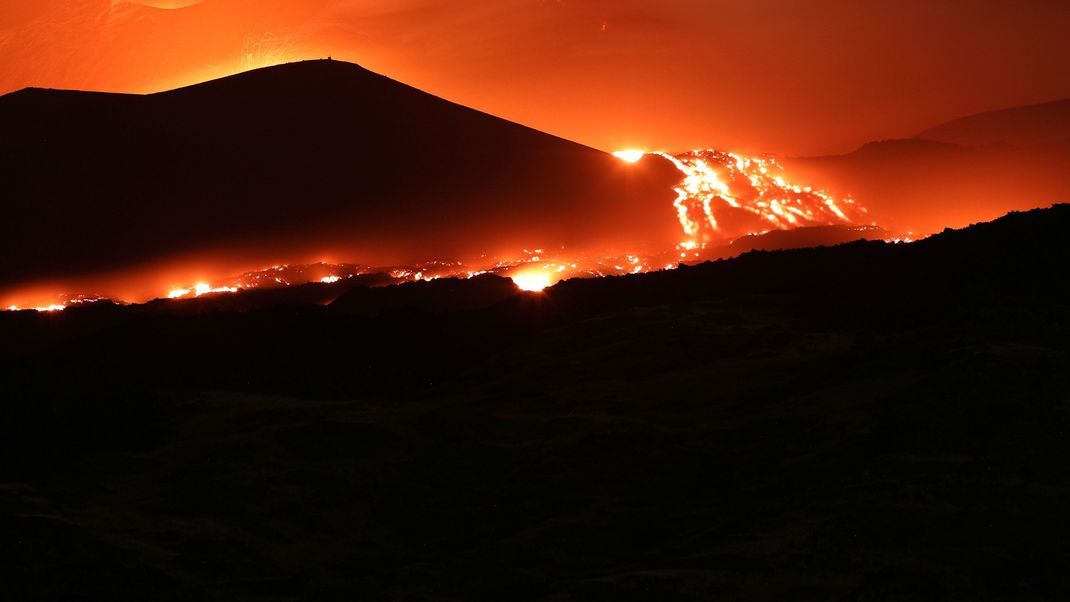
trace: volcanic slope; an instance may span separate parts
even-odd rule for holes
[[[582,253],[624,243],[632,253],[646,244],[671,248],[680,230],[671,205],[679,173],[667,162],[651,159],[629,166],[608,154],[449,102],[346,62],[318,60],[266,68],[176,90],[144,96],[37,89],[27,89],[0,97],[0,179],[5,189],[0,244],[0,285],[96,273],[189,254],[257,261],[302,261],[328,255],[379,264],[566,247]]]

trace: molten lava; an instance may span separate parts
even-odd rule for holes
[[[551,285],[551,279],[549,275],[541,271],[528,271],[512,275],[511,277],[515,284],[522,290],[532,292],[539,292]]]
[[[789,229],[799,227],[857,223],[867,211],[849,198],[838,200],[821,191],[787,182],[781,167],[773,157],[748,157],[717,150],[698,150],[677,155],[659,152],[649,153],[671,161],[684,177],[676,189],[677,197],[674,206],[686,239],[683,244],[691,248],[695,245],[770,229]],[[620,151],[614,155],[630,163],[638,162],[645,153],[641,151]]]
[[[212,287],[209,283],[196,283],[192,288],[180,288],[169,291],[167,298],[172,299],[187,298],[191,296],[196,297],[211,293],[222,293],[237,292],[239,287],[231,286]]]
[[[727,245],[739,237],[807,226],[861,225],[867,210],[849,198],[837,199],[821,191],[788,182],[779,163],[772,157],[748,157],[716,150],[701,150],[675,155],[626,149],[613,154],[627,164],[647,160],[666,160],[682,174],[672,206],[681,226],[679,244],[655,253],[613,255],[592,257],[563,248],[551,252],[541,249],[525,250],[513,257],[485,257],[467,261],[433,261],[407,266],[377,267],[354,264],[315,264],[279,265],[253,271],[213,284],[203,281],[163,290],[158,295],[173,299],[186,299],[211,294],[312,283],[329,285],[360,275],[376,273],[387,274],[395,281],[416,281],[450,277],[469,278],[489,272],[510,277],[522,291],[540,291],[565,278],[632,274],[674,268],[681,262],[697,262],[720,256],[717,245]],[[10,306],[11,310],[59,311],[70,305],[102,300],[102,295],[66,294]],[[896,242],[906,239],[897,236],[889,239]]]

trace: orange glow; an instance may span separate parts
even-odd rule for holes
[[[512,275],[511,277],[515,284],[522,290],[532,292],[540,292],[551,284],[549,275],[542,271],[529,271]]]
[[[1014,3],[867,3],[845,0],[805,3],[700,2],[695,0],[587,0],[583,1],[475,0],[446,3],[436,0],[47,0],[4,0],[0,13],[0,93],[29,86],[145,93],[158,91],[269,64],[327,56],[350,60],[455,101],[599,148],[620,148],[624,144],[677,149],[717,143],[724,147],[795,155],[848,151],[865,141],[902,136],[960,114],[1069,96],[1065,2],[1030,2],[1026,10]],[[708,66],[711,78],[696,74],[697,65]],[[909,47],[903,47],[902,31],[912,31]]]
[[[127,2],[133,4],[138,4],[159,9],[172,10],[183,8],[197,4],[204,0],[112,0],[112,4],[118,4],[122,2]]]

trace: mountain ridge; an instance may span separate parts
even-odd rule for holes
[[[136,95],[27,89],[0,97],[0,124],[7,134],[0,142],[0,174],[10,181],[12,193],[0,252],[24,260],[0,265],[0,286],[22,280],[68,277],[207,250],[298,259],[338,250],[356,261],[383,263],[518,251],[525,246],[601,247],[618,240],[667,242],[678,228],[670,206],[676,169],[657,160],[627,166],[606,153],[456,104],[345,62],[318,60],[270,67],[160,93]]]
[[[960,227],[975,222],[991,220],[1007,212],[1046,206],[1054,203],[1070,201],[1070,178],[1065,166],[1070,165],[1070,100],[1060,100],[964,116],[929,128],[912,137],[868,142],[847,154],[789,158],[782,161],[791,175],[842,196],[853,196],[864,202],[872,218],[884,227],[923,235],[936,232],[947,226]]]
[[[928,128],[917,134],[916,137],[969,146],[979,146],[995,144],[1008,144],[1019,146],[1070,142],[1070,98],[1011,107],[977,113],[953,119]]]

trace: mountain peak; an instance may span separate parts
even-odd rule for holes
[[[680,229],[670,204],[680,173],[665,160],[627,165],[606,153],[442,99],[345,61],[313,60],[268,67],[158,94],[130,95],[32,90],[0,101],[0,159],[11,198],[21,199],[4,215],[13,232],[0,241],[0,254],[24,258],[0,267],[0,286],[30,279],[68,278],[186,256],[192,253],[241,246],[256,263],[302,262],[325,253],[366,263],[393,263],[459,259],[519,252],[526,248],[560,248],[596,251],[623,240],[640,245],[673,245]],[[29,248],[48,248],[50,253],[25,254]]]
[[[368,83],[391,84],[410,90],[417,91],[416,89],[374,72],[356,63],[330,59],[311,59],[257,68],[171,90],[160,92],[149,96],[178,94],[188,91],[210,89],[228,86],[264,86],[276,88],[307,87],[310,92],[314,92],[322,85],[349,83]]]
[[[1070,141],[1070,98],[1055,101],[985,112],[952,120],[925,130],[918,137],[968,146],[1003,144],[1022,147]]]

